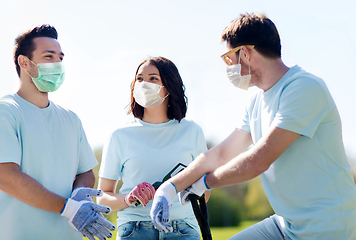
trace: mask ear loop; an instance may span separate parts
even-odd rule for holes
[[[238,64],[240,64],[240,58],[242,49],[240,49],[239,54]]]
[[[168,97],[169,93],[167,93],[167,95],[160,99],[164,99],[164,100]],[[165,88],[165,86],[161,86],[160,90],[157,92],[160,93],[161,89],[164,88]]]
[[[241,48],[239,53],[239,57],[238,64],[240,63],[240,60],[242,48]],[[249,75],[251,75],[250,70],[250,62],[249,65]]]
[[[37,67],[37,70],[38,68],[37,64],[32,61],[26,56],[25,56],[29,61]],[[31,78],[35,78],[33,77],[25,70],[24,70]]]

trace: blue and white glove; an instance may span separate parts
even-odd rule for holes
[[[93,202],[93,197],[99,197],[103,195],[103,191],[95,189],[86,187],[80,187],[75,189],[74,189],[72,193],[70,198],[76,201],[84,201],[82,200]],[[84,237],[86,237],[91,240],[95,240],[94,236],[91,232],[95,233],[95,237],[96,236],[100,239],[106,239],[105,236],[110,238],[113,236],[112,235],[105,227],[101,226],[96,223],[92,224],[90,224],[83,228],[81,232]],[[103,219],[107,221],[104,216],[100,212],[98,218],[99,219]],[[103,232],[103,234],[100,233]]]
[[[80,201],[84,200],[93,202],[93,197],[99,197],[103,195],[103,192],[100,190],[95,189],[86,187],[80,187],[75,189],[74,189],[72,193],[70,198],[76,201]]]
[[[172,204],[172,199],[177,193],[176,187],[175,186],[172,182],[166,181],[157,189],[154,197],[150,213],[150,216],[152,220],[153,224],[155,228],[166,233],[171,232],[173,231],[173,227],[168,224],[169,220],[170,213],[170,209]]]
[[[84,237],[86,237],[91,240],[97,240],[93,237],[95,236],[99,239],[102,240],[106,240],[106,238],[110,238],[112,237],[112,233],[107,229],[110,229],[111,231],[115,230],[115,226],[113,230],[112,227],[112,223],[107,220],[106,219],[102,214],[100,214],[95,222],[93,222],[84,227],[82,231],[81,232]]]
[[[192,184],[193,185],[184,190],[178,193],[179,200],[182,205],[184,205],[190,202],[189,198],[188,197],[189,194],[194,194],[200,196],[202,196],[206,190],[210,190],[211,188],[208,187],[206,183],[206,178],[207,174],[204,175],[204,176],[199,179],[199,180]]]
[[[112,233],[105,230],[109,230],[111,231],[115,230],[115,226],[110,222],[103,217],[101,213],[109,214],[112,209],[106,206],[99,205],[89,201],[82,201],[78,202],[70,198],[67,201],[65,206],[60,215],[67,217],[69,220],[69,224],[76,230],[82,233],[82,234],[90,239],[94,239],[94,236],[96,236],[100,239],[105,239],[105,237],[112,238]]]

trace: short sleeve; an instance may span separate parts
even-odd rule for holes
[[[19,140],[19,133],[20,135],[16,118],[12,112],[11,112],[10,108],[3,104],[0,104],[0,163],[12,162],[21,165],[21,144]]]
[[[237,128],[245,131],[249,133],[251,133],[250,126],[250,120],[251,116],[252,108],[254,105],[256,101],[256,95],[254,95],[250,100],[248,103],[245,107],[245,109],[242,115],[243,115],[242,119],[238,120],[238,122],[236,126]]]
[[[330,99],[327,92],[326,86],[314,79],[304,77],[290,83],[283,91],[280,98],[280,106],[271,125],[284,129],[295,132],[308,137],[312,138],[316,130],[329,111],[330,107]]]
[[[79,141],[80,141],[79,150],[79,165],[77,170],[77,174],[80,174],[88,171],[94,168],[98,163],[95,157],[92,149],[88,141],[85,133],[80,120],[78,117],[79,125],[79,132],[80,136]]]
[[[99,175],[100,177],[115,180],[119,180],[121,177],[121,171],[122,165],[119,157],[119,153],[120,151],[117,137],[115,133],[117,133],[118,132],[114,132],[110,137],[108,142],[105,145],[103,150],[101,166],[100,165]]]
[[[200,154],[206,152],[207,150],[207,146],[206,142],[202,129],[198,126],[197,138],[197,142],[196,155],[195,154],[194,159]]]

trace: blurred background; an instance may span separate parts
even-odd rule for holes
[[[182,0],[178,1],[156,0],[147,1],[141,0],[126,1],[112,0],[63,0],[59,1],[45,0],[1,0],[0,5],[0,24],[1,28],[0,49],[0,65],[1,73],[0,96],[16,92],[18,87],[18,79],[12,57],[14,40],[19,34],[36,26],[47,23],[56,27],[59,34],[59,41],[65,55],[66,79],[60,90],[50,94],[50,99],[60,105],[77,113],[81,119],[89,141],[99,160],[101,159],[101,149],[113,131],[130,119],[125,110],[130,98],[130,83],[133,79],[136,68],[143,59],[150,56],[163,56],[173,61],[178,68],[185,84],[188,101],[188,111],[187,118],[195,121],[202,127],[209,147],[219,143],[235,129],[237,119],[241,117],[244,106],[256,89],[252,88],[246,91],[235,88],[226,77],[225,64],[219,56],[225,52],[225,45],[219,42],[222,29],[241,13],[249,12],[264,13],[275,23],[280,34],[282,46],[282,59],[289,66],[298,65],[310,72],[324,79],[339,109],[343,126],[343,139],[351,167],[356,168],[356,113],[355,109],[356,97],[354,93],[356,85],[356,20],[354,16],[355,2],[350,0],[328,1],[317,1],[303,0],[297,1],[273,0],[269,1],[259,0],[242,1],[238,0]],[[237,186],[213,190],[211,201],[229,201],[219,205],[231,208],[218,209],[208,206],[211,211],[224,212],[222,221],[212,216],[220,224],[235,225],[242,219],[259,219],[269,215],[271,211],[258,178]]]

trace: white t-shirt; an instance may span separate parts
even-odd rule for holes
[[[201,153],[207,150],[206,144],[202,130],[195,122],[182,119],[180,123],[176,120],[171,120],[165,123],[159,124],[153,124],[147,123],[136,118],[134,121],[115,131],[111,136],[109,141],[104,148],[102,161],[99,173],[99,176],[107,179],[118,180],[122,177],[123,184],[120,190],[120,194],[124,194],[128,193],[138,184],[142,182],[147,182],[152,184],[159,181],[179,163],[187,165],[191,162]],[[117,212],[118,217],[117,222],[117,226],[130,221],[151,221],[149,214],[152,204],[152,200],[144,209],[141,205],[135,208],[129,207]],[[200,231],[190,204],[182,205],[179,202],[178,197],[174,197],[170,217],[171,220],[183,219],[198,231]]]
[[[293,66],[272,88],[265,92],[261,91],[254,96],[246,109],[246,113],[243,122],[237,127],[251,133],[254,144],[266,133],[269,127],[273,126],[302,134],[261,176],[267,196],[275,213],[283,217],[282,225],[285,232],[293,239],[339,239],[356,239],[356,189],[350,167],[347,161],[342,140],[341,121],[335,104],[324,82],[315,76],[304,71],[299,66]]]
[[[47,108],[42,109],[23,99],[18,94],[4,96],[0,101],[0,163],[14,162],[20,166],[20,170],[33,178],[49,190],[65,198],[70,197],[75,176],[90,170],[98,164],[87,141],[82,125],[77,115],[56,105],[51,101]],[[51,239],[82,239],[81,234],[73,229],[68,223],[68,219],[58,214],[39,209],[26,204],[0,191],[0,238],[9,240],[28,239],[44,240]]]

